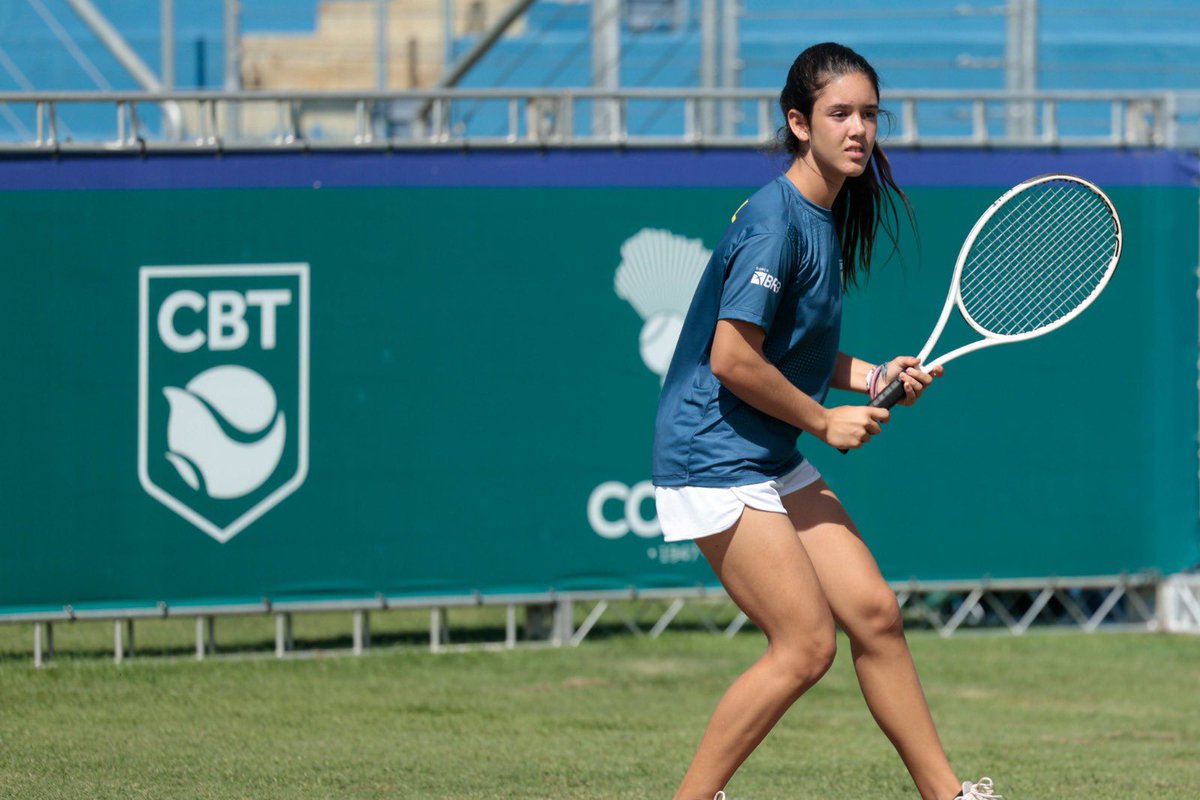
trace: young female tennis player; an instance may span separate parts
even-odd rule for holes
[[[899,375],[905,384],[905,404],[912,404],[942,369],[924,373],[917,358],[902,356],[878,365],[838,352],[842,290],[868,271],[874,238],[881,222],[896,223],[895,196],[908,205],[877,142],[878,76],[865,59],[846,47],[826,42],[803,51],[792,66],[779,101],[787,123],[780,133],[792,158],[788,171],[753,195],[736,213],[699,283],[664,383],[656,424],[654,476],[658,514],[667,541],[695,540],[731,597],[768,638],[767,652],[732,684],[718,704],[675,800],[723,799],[725,783],[791,705],[828,670],[835,654],[835,622],[849,636],[855,669],[870,710],[899,753],[924,800],[996,798],[989,778],[974,783],[958,781],[941,746],[907,646],[897,601],[845,509],[815,469],[795,448],[802,431],[835,448],[859,448],[879,432],[890,412],[861,405],[826,408],[821,405],[830,386],[873,394]]]

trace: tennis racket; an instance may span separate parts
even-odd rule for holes
[[[1119,261],[1122,244],[1122,225],[1113,203],[1097,186],[1079,177],[1063,174],[1050,174],[1031,178],[1009,189],[990,206],[973,227],[960,249],[947,298],[936,326],[918,356],[925,371],[982,348],[1035,338],[1065,325],[1090,305],[1107,285]],[[955,306],[968,325],[983,337],[927,361]],[[890,408],[906,395],[902,379],[896,378],[868,404],[873,407]]]

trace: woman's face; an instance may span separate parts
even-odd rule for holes
[[[811,120],[806,125],[803,116],[796,112],[789,113],[789,122],[798,137],[809,144],[809,154],[822,174],[839,174],[847,178],[861,175],[865,170],[876,140],[878,115],[878,96],[869,78],[861,73],[855,72],[842,75],[830,81],[815,100]]]

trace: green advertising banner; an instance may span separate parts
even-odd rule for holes
[[[774,168],[757,153],[660,153],[349,154],[323,156],[42,159],[0,162],[0,226],[6,255],[0,317],[5,367],[0,402],[0,607],[4,610],[299,598],[409,597],[714,585],[695,546],[663,544],[654,514],[649,455],[658,392],[692,288],[731,213]],[[1110,288],[1078,321],[1045,338],[964,357],[915,409],[899,408],[883,436],[846,457],[804,436],[799,445],[841,496],[890,579],[930,579],[1112,574],[1150,568],[1174,572],[1197,562],[1196,345],[1197,191],[1175,154],[1091,153],[1125,225],[1125,254]],[[1054,168],[1082,170],[1068,155],[1020,154],[972,186],[950,164],[909,183],[918,233],[902,228],[899,256],[884,243],[871,282],[846,298],[842,349],[873,361],[919,350],[940,309],[958,248],[974,220],[1010,182]],[[829,403],[861,403],[861,396],[833,394]]]

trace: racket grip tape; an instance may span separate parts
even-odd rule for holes
[[[873,398],[868,405],[871,407],[889,409],[905,397],[905,389],[903,380],[898,376],[882,391]],[[848,450],[839,448],[840,452],[844,454],[848,453]]]
[[[889,409],[906,396],[905,388],[903,380],[897,377],[881,392],[867,404],[871,407]]]

